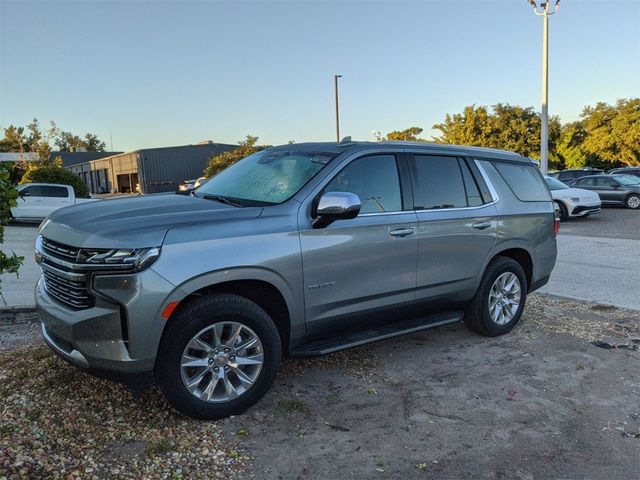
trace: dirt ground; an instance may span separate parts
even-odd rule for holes
[[[221,457],[228,476],[274,479],[398,478],[435,479],[545,479],[552,478],[629,479],[640,476],[640,313],[532,294],[521,325],[511,334],[497,338],[483,338],[472,333],[462,324],[451,325],[316,359],[286,361],[269,394],[246,414],[210,424],[207,431],[219,437],[220,450],[245,459],[235,471],[227,453]],[[154,455],[153,463],[176,457],[172,449],[182,448],[187,459],[191,454],[188,440],[169,438],[165,448],[158,451],[140,446],[145,455]],[[166,432],[197,428],[193,423],[167,410],[159,415],[175,428]],[[143,402],[123,401],[119,416],[135,418],[146,407]],[[120,390],[104,388],[101,402],[109,404],[108,394],[120,395]],[[132,431],[129,439],[144,442],[149,433]],[[71,369],[60,361],[46,368]],[[4,345],[6,355],[14,348],[16,331],[11,345]],[[34,341],[32,330],[23,336],[22,341]],[[154,401],[154,409],[168,409],[163,402]],[[15,325],[0,327],[0,337],[4,337],[6,328],[21,328]],[[168,465],[163,474],[174,470]]]

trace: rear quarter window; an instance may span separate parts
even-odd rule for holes
[[[509,163],[497,161],[492,161],[493,165],[507,184],[517,198],[522,201],[550,201],[551,199],[548,189],[541,175],[536,166],[532,165],[513,163]]]

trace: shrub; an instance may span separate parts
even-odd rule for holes
[[[10,221],[10,208],[16,205],[17,191],[10,181],[10,174],[5,167],[0,167],[0,245],[3,241],[4,231],[4,226]],[[13,251],[10,256],[0,250],[0,274],[7,273],[13,273],[18,274],[18,270],[24,259],[23,257],[18,257]]]
[[[79,177],[68,170],[56,165],[38,165],[29,168],[23,176],[20,183],[48,183],[68,185],[73,187],[77,197],[86,197],[89,193],[87,186]]]

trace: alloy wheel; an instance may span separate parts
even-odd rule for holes
[[[504,325],[510,322],[515,316],[520,304],[521,298],[521,286],[520,281],[514,273],[510,272],[505,272],[497,277],[492,286],[489,294],[488,305],[491,318],[497,325]]]
[[[257,379],[262,369],[264,358],[263,346],[261,340],[252,329],[241,323],[229,321],[224,321],[208,326],[193,336],[184,349],[180,362],[181,377],[184,385],[190,393],[202,401],[211,402],[227,402],[235,399],[248,391]]]

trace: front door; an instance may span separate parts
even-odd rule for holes
[[[417,218],[415,212],[405,209],[401,188],[398,159],[395,155],[386,154],[361,157],[352,161],[330,180],[322,192],[337,191],[355,193],[360,198],[362,205],[359,217],[348,220],[338,220],[324,228],[312,229],[308,218],[303,220],[308,227],[301,229],[300,234],[303,262],[305,297],[305,309],[308,333],[312,334],[329,327],[333,330],[347,329],[353,326],[350,318],[355,314],[415,301],[416,265],[418,246]]]

